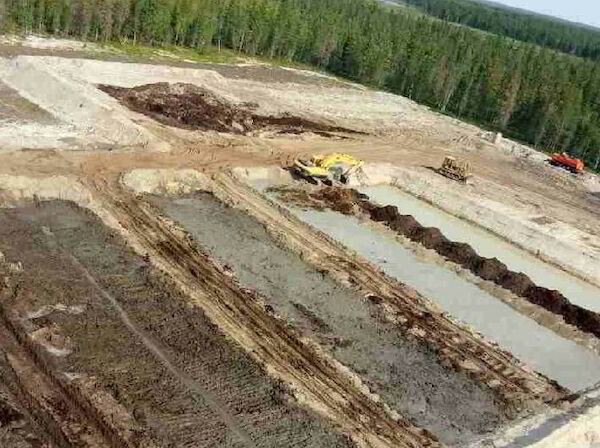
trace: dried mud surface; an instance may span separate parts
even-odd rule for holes
[[[506,421],[510,413],[492,390],[475,382],[462,373],[442,365],[436,355],[430,349],[407,334],[403,334],[396,325],[386,320],[378,306],[348,288],[340,285],[304,261],[296,254],[279,246],[260,224],[240,210],[224,205],[209,193],[196,193],[179,198],[152,197],[151,201],[158,206],[172,219],[184,226],[194,239],[232,272],[244,287],[256,290],[276,312],[304,334],[317,340],[339,361],[361,375],[373,392],[378,393],[384,401],[416,425],[432,432],[444,443],[460,446],[476,436],[492,431]]]
[[[429,228],[422,226],[412,215],[402,215],[396,206],[379,206],[370,202],[366,196],[352,189],[344,189],[333,187],[328,187],[306,195],[298,192],[294,193],[282,192],[286,197],[309,206],[317,200],[316,207],[326,207],[345,214],[367,214],[373,221],[380,222],[409,239],[435,251],[447,259],[463,267],[484,280],[490,281],[533,303],[553,313],[563,317],[564,321],[583,331],[600,337],[600,314],[594,312],[573,304],[558,291],[538,286],[525,274],[509,270],[507,266],[495,258],[482,257],[468,244],[449,241],[438,228]]]
[[[358,133],[350,129],[330,125],[287,114],[279,116],[264,116],[256,112],[258,105],[250,103],[234,104],[218,96],[206,89],[195,85],[182,83],[157,83],[128,88],[105,85],[98,85],[99,89],[118,99],[121,103],[136,112],[144,114],[166,125],[192,130],[225,132],[244,135],[257,130],[270,130],[286,134],[295,134],[310,132],[327,137],[333,137],[333,133]]]
[[[26,329],[26,339],[45,348],[41,351],[51,362],[44,368],[66,373],[72,378],[94,378],[96,396],[107,397],[95,405],[110,415],[123,415],[118,421],[128,441],[117,446],[206,447],[277,447],[286,446],[309,447],[349,447],[350,442],[312,414],[295,405],[284,387],[269,379],[255,361],[226,339],[198,308],[189,306],[168,281],[149,266],[148,261],[134,255],[115,234],[108,229],[92,214],[69,203],[56,201],[0,211],[0,250],[7,260],[22,262],[11,273],[10,287],[2,291],[2,310]],[[124,322],[122,312],[148,339],[143,341]],[[174,368],[170,369],[148,347],[148,342],[156,347]],[[114,298],[119,308],[115,307],[108,298]],[[81,446],[97,446],[81,442]],[[3,380],[5,372],[0,363]]]

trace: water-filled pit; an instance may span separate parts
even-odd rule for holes
[[[558,335],[517,311],[453,271],[431,262],[424,261],[392,236],[379,231],[353,217],[330,211],[305,210],[289,204],[281,203],[306,223],[331,236],[347,247],[380,267],[385,273],[414,288],[423,295],[436,303],[452,317],[468,325],[539,372],[555,380],[565,387],[575,391],[584,389],[597,383],[600,378],[600,357],[590,350]],[[266,188],[265,179],[250,179],[251,185],[264,192]],[[278,201],[275,194],[267,193],[272,199]]]
[[[469,243],[479,255],[490,258],[495,257],[508,266],[510,270],[526,274],[539,286],[558,290],[573,303],[596,312],[600,312],[600,288],[583,281],[519,248],[491,233],[479,227],[447,213],[393,186],[387,185],[379,185],[358,188],[361,192],[368,195],[371,200],[382,205],[393,205],[398,207],[400,213],[414,216],[423,226],[439,228],[446,237],[452,241]]]

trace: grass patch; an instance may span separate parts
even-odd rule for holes
[[[150,46],[129,41],[116,41],[98,45],[102,50],[110,53],[127,56],[137,60],[152,60],[163,61],[212,64],[232,64],[249,63],[288,67],[298,69],[307,70],[315,72],[315,67],[305,64],[296,63],[282,59],[271,58],[260,56],[251,56],[226,48],[219,48],[216,46],[206,46],[200,49],[181,47],[173,45],[155,46]]]
[[[215,47],[208,47],[201,50],[190,48],[178,47],[173,45],[161,46],[149,46],[125,41],[123,42],[111,42],[101,45],[102,50],[112,53],[128,56],[137,59],[167,60],[174,61],[194,63],[240,63],[248,60],[248,58],[238,54],[231,50],[227,49],[219,49]]]

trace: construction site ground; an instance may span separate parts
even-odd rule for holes
[[[590,447],[599,440],[593,388],[573,391],[528,367],[521,359],[448,314],[420,292],[389,275],[330,236],[316,230],[248,185],[248,176],[290,164],[296,157],[340,151],[364,159],[364,184],[388,183],[494,234],[595,288],[600,286],[600,180],[590,173],[578,177],[548,165],[543,154],[391,94],[376,92],[323,74],[247,61],[238,65],[199,64],[169,56],[147,61],[134,60],[72,41],[9,38],[0,47],[0,445],[9,447],[72,446],[149,447],[280,447],[548,446],[554,436]],[[539,324],[597,354],[595,337],[563,322],[561,317],[498,291],[496,296]],[[470,160],[475,176],[468,186],[453,182],[434,172],[447,154]]]

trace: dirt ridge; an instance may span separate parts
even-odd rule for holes
[[[304,401],[314,406],[360,446],[369,447],[442,447],[433,434],[391,414],[389,410],[356,385],[353,379],[341,371],[335,363],[308,343],[302,341],[285,323],[268,312],[255,292],[241,288],[205,254],[201,252],[188,234],[160,215],[159,211],[146,202],[124,194],[121,190],[109,188],[102,191],[104,202],[137,247],[143,247],[159,268],[168,274],[181,291],[187,295],[194,306],[200,306],[214,323],[267,367],[272,375],[287,383],[302,396]]]
[[[335,187],[328,187],[311,194],[312,198],[322,202],[330,208],[345,214],[364,213],[373,221],[383,223],[392,230],[409,239],[437,252],[448,260],[457,264],[484,280],[489,281],[557,315],[562,316],[566,323],[573,325],[582,331],[600,338],[600,314],[594,312],[572,303],[558,291],[549,289],[536,284],[524,273],[512,271],[503,263],[497,259],[480,256],[469,244],[450,241],[438,228],[422,226],[412,215],[402,215],[396,206],[390,205],[381,206],[374,204],[364,195],[353,189],[342,189]]]

